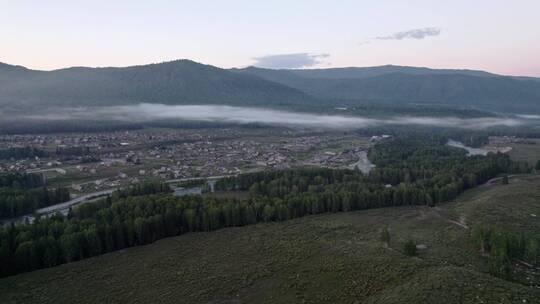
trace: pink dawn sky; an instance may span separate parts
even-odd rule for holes
[[[344,0],[253,1],[243,0],[216,1],[142,1],[132,0],[102,1],[60,0],[56,1],[0,0],[0,62],[25,66],[30,68],[48,70],[74,66],[122,66],[151,63],[185,58],[225,68],[253,65],[271,68],[313,68],[382,65],[386,64],[450,68],[479,69],[501,74],[533,76],[540,77],[540,0],[503,1],[499,0],[452,1]]]

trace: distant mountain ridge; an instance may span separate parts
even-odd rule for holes
[[[0,66],[0,104],[47,105],[62,105],[81,106],[129,104],[142,102],[172,104],[205,104],[259,105],[287,103],[298,104],[309,102],[312,98],[296,89],[247,74],[241,74],[187,60],[179,60],[170,62],[120,68],[93,68],[77,67],[48,71],[37,71],[4,64]]]
[[[423,67],[415,67],[391,65],[382,65],[384,66],[364,67],[327,68],[325,69],[308,69],[288,70],[295,74],[306,78],[339,79],[360,79],[396,73],[402,73],[414,75],[423,75],[460,74],[472,76],[480,76],[489,77],[500,76],[485,71],[464,69],[434,69]]]
[[[325,99],[346,100],[360,102],[380,102],[394,104],[419,103],[447,105],[475,108],[492,111],[504,111],[521,112],[531,110],[540,111],[540,78],[505,76],[474,70],[456,70],[446,69],[440,70],[425,68],[394,66],[386,66],[362,68],[356,68],[281,70],[274,70],[252,67],[234,70],[235,72],[254,75],[298,89],[310,95]]]
[[[388,65],[375,67],[359,67],[316,69],[275,70],[252,67],[241,69],[223,69],[186,60],[177,60],[163,63],[125,67],[111,67],[97,68],[75,67],[50,71],[39,71],[17,66],[0,63],[0,106],[71,106],[120,105],[141,103],[186,104],[218,104],[242,106],[293,106],[307,110],[314,105],[351,105],[369,103],[382,103],[386,105],[431,104],[495,111],[507,111],[518,113],[533,111],[540,112],[540,78],[504,76],[483,71],[469,70],[436,69]]]

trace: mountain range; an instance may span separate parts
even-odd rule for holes
[[[504,111],[519,112],[531,110],[540,111],[540,78],[502,76],[482,71],[468,70],[429,69],[425,68],[394,66],[388,66],[360,68],[323,69],[307,70],[273,70],[250,67],[236,71],[257,76],[298,89],[305,93],[318,98],[345,101],[349,103],[366,102],[392,104],[432,104],[452,106],[463,108],[473,108],[492,111]]]
[[[121,68],[94,68],[76,67],[51,71],[37,71],[18,66],[0,65],[0,105],[20,105],[24,106],[35,105],[86,106],[122,105],[136,103],[192,104],[260,105],[289,103],[296,104],[306,102],[313,99],[296,89],[252,75],[233,72],[208,65],[204,65],[187,60],[179,60],[171,62]]]
[[[24,67],[0,63],[0,106],[74,106],[121,105],[138,103],[189,104],[220,104],[242,106],[293,106],[307,109],[311,106],[333,106],[383,103],[387,105],[430,104],[495,111],[520,113],[525,112],[540,112],[540,78],[504,76],[476,70],[435,69],[387,65],[380,67],[276,70],[251,67],[240,69],[223,69],[186,60],[178,60],[163,63],[117,68],[95,68],[77,67],[48,71],[31,70]]]

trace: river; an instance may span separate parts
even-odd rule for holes
[[[376,166],[368,159],[367,155],[367,151],[360,151],[358,154],[359,160],[355,163],[354,163],[349,167],[352,169],[358,168],[363,174],[367,174]]]
[[[449,139],[446,145],[450,146],[467,150],[469,156],[476,155],[487,155],[489,151],[487,149],[477,148],[473,148],[465,145],[461,142],[450,139]]]

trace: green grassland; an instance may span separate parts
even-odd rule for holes
[[[300,303],[540,303],[539,275],[529,270],[528,277],[516,275],[516,281],[507,281],[489,275],[487,258],[482,256],[469,237],[471,224],[481,223],[518,231],[539,232],[540,220],[530,214],[540,215],[540,179],[532,176],[511,178],[509,185],[486,185],[467,192],[455,201],[432,208],[422,206],[378,209],[354,212],[310,216],[280,223],[268,223],[201,233],[192,233],[161,240],[153,244],[119,251],[73,263],[5,278],[0,280],[0,298],[3,303]],[[415,258],[402,254],[402,244],[410,239],[424,246]],[[388,247],[378,239],[382,227],[388,227],[391,237]]]
[[[540,176],[536,175],[528,176],[515,176],[510,179],[510,184],[505,186],[497,184],[493,185],[484,185],[467,192],[460,196],[455,207],[451,209],[455,214],[459,214],[462,220],[467,222],[470,225],[476,223],[512,232],[536,233],[540,233]]]

